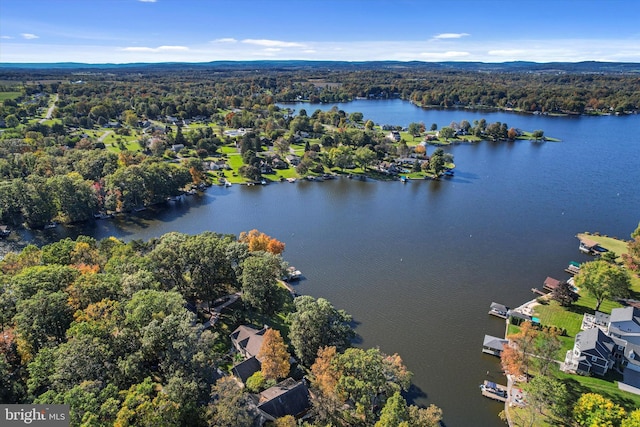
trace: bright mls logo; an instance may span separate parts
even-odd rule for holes
[[[1,426],[11,426],[26,425],[55,427],[69,427],[69,405],[26,405],[14,404],[12,405],[0,405],[0,420],[2,420]]]

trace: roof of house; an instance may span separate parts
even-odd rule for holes
[[[508,314],[508,316],[516,318],[525,320],[532,321],[533,318],[530,316],[520,312],[512,310],[509,310],[507,314]]]
[[[263,341],[263,336],[268,327],[264,327],[261,331],[246,325],[241,325],[230,335],[232,340],[246,352],[249,356],[257,356]]]
[[[595,323],[599,325],[606,325],[609,323],[610,319],[610,315],[607,314],[596,310],[595,315]]]
[[[555,289],[561,282],[560,280],[547,276],[547,277],[544,282],[544,287],[551,290]]]
[[[490,309],[497,311],[507,313],[509,309],[509,308],[503,305],[498,303],[492,302],[490,306]]]
[[[575,347],[583,354],[587,354],[591,356],[596,356],[604,359],[608,359],[615,345],[613,339],[606,334],[599,328],[590,328],[577,334],[575,340]]]
[[[635,344],[640,344],[640,309],[631,306],[629,307],[619,308],[613,309],[610,317],[609,328],[609,333],[619,336],[637,343]]]
[[[260,395],[260,403],[257,408],[270,417],[274,419],[289,415],[297,417],[306,412],[311,407],[308,389],[304,381],[297,382],[289,377],[288,379],[264,391]]]
[[[499,351],[503,350],[504,345],[508,343],[508,340],[493,336],[489,335],[485,335],[483,343],[483,347],[487,347],[492,349],[499,350]]]
[[[234,375],[238,378],[244,383],[246,383],[247,379],[252,376],[256,372],[261,370],[261,363],[253,356],[233,366],[232,371]]]
[[[628,306],[630,307],[616,308],[612,309],[610,318],[610,322],[620,322],[633,321],[640,324],[640,309],[634,307]]]
[[[583,246],[587,247],[592,248],[598,245],[599,244],[595,241],[587,238],[580,237],[579,239]]]

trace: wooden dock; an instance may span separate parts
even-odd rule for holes
[[[502,402],[506,402],[508,397],[508,390],[506,386],[501,385],[485,380],[483,384],[480,386],[482,394],[485,397]]]

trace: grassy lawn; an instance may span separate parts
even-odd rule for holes
[[[619,404],[629,411],[640,408],[640,395],[636,395],[628,392],[622,391],[618,388],[618,382],[622,379],[619,373],[613,373],[604,378],[593,377],[569,374],[556,370],[555,375],[557,378],[564,382],[572,398],[576,400],[583,394],[591,392],[597,393]]]
[[[615,252],[616,255],[618,255],[617,261],[621,261],[620,255],[624,254],[628,252],[627,246],[627,242],[619,239],[615,237],[602,236],[598,234],[583,233],[579,233],[576,237],[581,238],[589,239],[599,243],[599,245],[611,251]]]
[[[20,92],[0,92],[0,102],[9,99],[15,99],[21,96],[22,93]]]
[[[621,240],[616,237],[611,237],[597,233],[579,233],[576,237],[589,239],[597,242],[603,247],[610,251],[614,252],[619,257],[615,258],[617,262],[622,262],[621,255],[628,253],[627,243],[625,240]],[[631,273],[631,284],[632,298],[640,298],[640,276]]]
[[[239,154],[238,150],[234,146],[230,146],[227,145],[220,147],[219,151],[224,154]]]

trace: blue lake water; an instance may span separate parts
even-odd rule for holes
[[[504,322],[486,315],[492,300],[513,307],[533,298],[531,287],[540,287],[547,275],[563,280],[568,262],[588,260],[577,251],[576,232],[595,231],[628,239],[640,219],[640,116],[563,118],[462,110],[424,110],[404,101],[357,101],[337,106],[348,112],[360,112],[377,123],[407,126],[411,122],[437,123],[439,129],[453,121],[486,119],[488,123],[499,121],[524,130],[540,129],[563,142],[534,143],[527,141],[450,146],[444,149],[454,154],[457,167],[455,177],[441,181],[379,182],[342,179],[324,182],[277,183],[266,186],[211,188],[202,197],[191,197],[157,212],[147,210],[127,220],[101,221],[84,225],[19,235],[40,243],[85,232],[99,238],[113,235],[126,239],[147,239],[172,231],[198,233],[207,230],[233,234],[256,228],[286,242],[285,258],[302,271],[306,279],[296,285],[300,293],[326,298],[355,316],[362,346],[377,346],[386,353],[398,352],[415,376],[412,395],[419,404],[434,403],[444,409],[444,420],[448,426],[503,426],[497,415],[502,406],[480,396],[478,386],[485,378],[504,383],[497,359],[480,353],[484,334],[504,335]],[[305,108],[310,116],[316,108],[329,109],[332,105],[295,104],[290,108]]]

